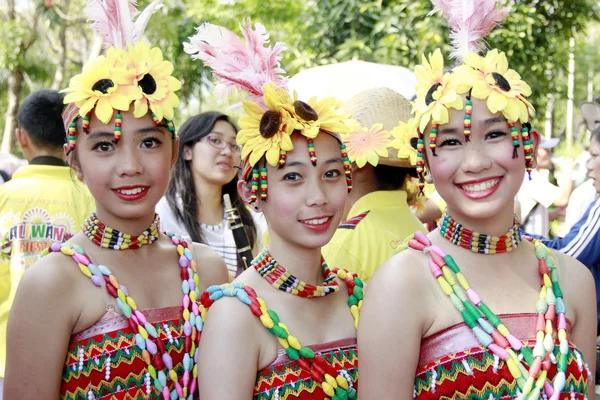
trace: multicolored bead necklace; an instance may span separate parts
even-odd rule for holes
[[[164,400],[178,399],[183,400],[192,398],[197,389],[197,349],[199,336],[203,323],[196,300],[200,297],[199,280],[197,273],[198,268],[186,241],[179,236],[168,233],[169,238],[176,247],[178,253],[183,295],[182,307],[184,341],[183,376],[178,376],[172,358],[167,352],[156,328],[148,322],[145,316],[137,307],[135,300],[130,296],[126,287],[120,284],[115,276],[108,267],[93,263],[90,256],[86,254],[81,246],[67,243],[54,243],[42,256],[51,252],[60,252],[72,258],[83,274],[90,278],[93,284],[99,287],[105,286],[108,293],[115,298],[118,306],[122,313],[128,320],[129,326],[135,335],[136,345],[140,348],[149,373],[157,390],[161,392]]]
[[[536,343],[533,351],[522,344],[520,340],[513,336],[497,315],[490,310],[472,288],[452,257],[436,246],[421,232],[417,232],[408,244],[410,248],[430,255],[429,267],[431,272],[443,291],[450,299],[481,344],[500,359],[505,361],[508,368],[522,392],[522,398],[539,399],[542,392],[551,400],[558,400],[566,382],[566,370],[570,350],[567,338],[567,324],[565,314],[566,310],[563,300],[563,295],[558,282],[558,272],[547,248],[539,241],[534,242],[541,282],[541,288],[536,307],[538,318],[536,329]],[[551,382],[547,376],[554,358],[557,358],[557,373]],[[555,342],[557,335],[559,342],[559,354],[555,355]],[[558,313],[558,324],[555,322]]]
[[[452,243],[475,253],[486,254],[495,254],[509,252],[517,248],[522,241],[522,235],[518,221],[515,216],[512,228],[506,234],[499,237],[473,232],[454,220],[450,215],[445,213],[439,225],[439,231],[441,235]]]
[[[250,307],[251,311],[271,333],[275,335],[291,360],[296,360],[302,369],[309,373],[311,377],[320,384],[325,394],[334,400],[343,399],[353,400],[357,398],[357,391],[350,386],[343,374],[343,370],[337,371],[335,367],[326,361],[322,356],[315,354],[312,349],[302,346],[298,338],[290,334],[289,329],[280,321],[276,312],[267,308],[266,304],[251,287],[239,282],[228,284],[211,286],[200,296],[200,312],[203,320],[206,319],[207,311],[213,303],[224,296],[235,297]],[[363,283],[356,274],[345,270],[338,268],[330,270],[334,277],[338,277],[346,282],[348,288],[350,311],[355,321],[355,329],[358,325],[359,315],[363,299]]]
[[[85,235],[95,244],[103,248],[118,250],[136,249],[144,245],[151,244],[158,239],[160,228],[160,220],[158,214],[155,214],[154,220],[148,229],[138,236],[134,236],[120,232],[103,224],[98,218],[94,211],[84,222],[82,228]]]
[[[330,270],[322,257],[322,263],[325,279],[323,285],[316,285],[309,284],[297,278],[290,273],[272,257],[267,248],[265,248],[260,255],[252,261],[251,266],[276,289],[302,297],[316,297],[325,296],[339,290],[339,286],[336,278],[336,274]]]

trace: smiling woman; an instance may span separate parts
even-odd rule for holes
[[[157,3],[152,3],[134,25],[130,15],[137,12],[127,0],[108,1],[92,0],[88,5],[98,28],[116,27],[117,32],[103,32],[106,37],[119,43],[107,42],[107,54],[85,66],[83,72],[70,80],[63,119],[68,135],[68,161],[77,178],[87,185],[95,200],[96,210],[84,223],[82,230],[65,243],[53,243],[43,258],[27,270],[18,289],[8,326],[8,353],[4,392],[5,398],[41,399],[93,399],[107,397],[118,399],[134,398],[187,400],[198,398],[197,384],[192,375],[197,371],[195,351],[199,343],[201,320],[196,302],[204,288],[227,280],[227,270],[221,258],[207,246],[189,243],[179,235],[161,233],[159,217],[155,213],[155,206],[167,188],[171,168],[177,158],[178,141],[172,119],[179,101],[174,93],[181,85],[171,74],[173,65],[162,58],[161,51],[142,42],[133,43]]]
[[[250,210],[243,201],[238,193],[237,186],[241,148],[236,142],[237,128],[226,115],[216,112],[206,112],[188,119],[179,130],[179,140],[178,159],[173,169],[172,176],[166,196],[157,204],[156,211],[161,217],[161,222],[164,229],[189,237],[194,242],[206,244],[215,250],[224,260],[228,268],[231,280],[235,277],[242,263],[239,257],[231,228],[225,218],[223,194],[229,195],[242,220],[247,236],[255,255],[262,246],[262,237],[266,229],[266,224],[262,215]]]

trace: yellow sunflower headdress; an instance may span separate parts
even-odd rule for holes
[[[68,136],[70,150],[76,148],[77,119],[82,118],[82,129],[87,134],[92,111],[103,124],[107,124],[115,117],[114,142],[118,141],[121,135],[122,111],[128,111],[132,102],[134,118],[140,118],[150,112],[156,126],[166,126],[175,138],[175,130],[173,122],[175,108],[179,106],[179,100],[175,92],[181,88],[181,83],[171,75],[173,71],[173,64],[163,59],[161,49],[151,47],[146,43],[140,40],[150,17],[161,4],[158,0],[153,2],[139,14],[135,7],[135,2],[128,0],[92,0],[88,3],[87,12],[89,19],[93,20],[92,26],[102,37],[107,51],[105,56],[101,56],[84,66],[82,73],[70,79],[69,87],[63,90],[67,94],[64,100],[67,105],[63,114],[63,119]],[[131,19],[137,16],[134,23]]]
[[[531,172],[533,161],[533,142],[530,136],[529,119],[534,107],[526,100],[531,94],[531,90],[516,71],[509,69],[505,53],[493,48],[483,57],[478,54],[482,49],[481,40],[508,15],[508,8],[498,9],[495,0],[431,0],[435,7],[433,12],[442,11],[450,24],[453,50],[450,56],[463,61],[449,72],[444,73],[443,58],[439,48],[427,58],[423,55],[423,64],[415,68],[417,79],[417,95],[413,108],[418,135],[417,154],[417,170],[420,180],[420,188],[424,186],[424,141],[423,132],[430,123],[430,149],[435,157],[436,141],[438,125],[448,123],[448,109],[465,110],[464,119],[464,133],[467,143],[471,132],[472,96],[486,101],[488,109],[493,113],[501,112],[507,120],[513,142],[513,158],[517,157],[521,142],[516,123],[521,122],[522,139],[525,152],[526,171]],[[467,95],[464,106],[461,95]]]
[[[269,46],[269,36],[264,26],[257,22],[253,28],[251,20],[246,19],[240,25],[244,40],[226,28],[208,23],[199,26],[195,35],[189,38],[189,42],[184,43],[184,50],[194,58],[202,61],[211,68],[218,83],[215,88],[215,93],[220,96],[227,96],[238,89],[248,93],[248,98],[242,103],[245,114],[239,121],[241,129],[237,137],[237,142],[243,146],[242,155],[242,179],[248,181],[251,177],[253,202],[259,198],[266,201],[268,190],[266,167],[259,168],[262,159],[272,166],[285,165],[287,152],[293,149],[291,138],[292,133],[299,133],[307,139],[310,158],[313,165],[318,163],[313,139],[321,132],[330,134],[338,139],[340,143],[348,187],[351,191],[352,184],[350,162],[339,136],[349,131],[348,117],[337,109],[341,104],[333,98],[319,100],[312,98],[306,102],[299,100],[295,92],[292,96],[287,88],[287,78],[283,75],[285,71],[280,68],[280,54],[285,48],[282,43],[277,43],[273,46]]]

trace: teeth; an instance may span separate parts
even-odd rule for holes
[[[462,189],[468,192],[477,192],[491,189],[493,187],[498,183],[500,179],[496,179],[492,180],[476,184],[468,185],[461,185]]]
[[[126,190],[116,190],[120,193],[127,195],[133,195],[138,194],[145,190],[144,188],[134,188],[136,189]]]
[[[312,225],[319,225],[323,224],[327,222],[329,218],[327,217],[326,217],[319,219],[314,219],[301,221],[304,223]]]

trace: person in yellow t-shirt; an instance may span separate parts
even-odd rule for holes
[[[64,160],[63,144],[65,139],[65,132],[61,115],[63,108],[63,95],[53,90],[39,90],[29,95],[20,106],[17,117],[18,123],[16,138],[29,164],[21,167],[14,173],[12,179],[0,186],[0,248],[1,252],[0,267],[0,391],[5,368],[7,319],[12,305],[18,284],[25,270],[39,258],[40,253],[56,241],[63,242],[69,239],[78,231],[83,221],[95,208],[94,202],[86,187],[71,176],[70,169]]]
[[[402,96],[389,88],[377,88],[364,91],[351,98],[343,107],[356,121],[350,134],[343,136],[352,165],[353,187],[346,204],[346,221],[340,225],[331,241],[323,249],[324,258],[330,266],[344,268],[357,273],[363,281],[368,281],[377,268],[398,251],[406,238],[418,230],[425,231],[424,227],[417,217],[411,213],[407,191],[410,176],[415,176],[416,152],[411,143],[412,138],[409,132],[410,102]],[[416,195],[416,191],[409,191],[411,197]]]

